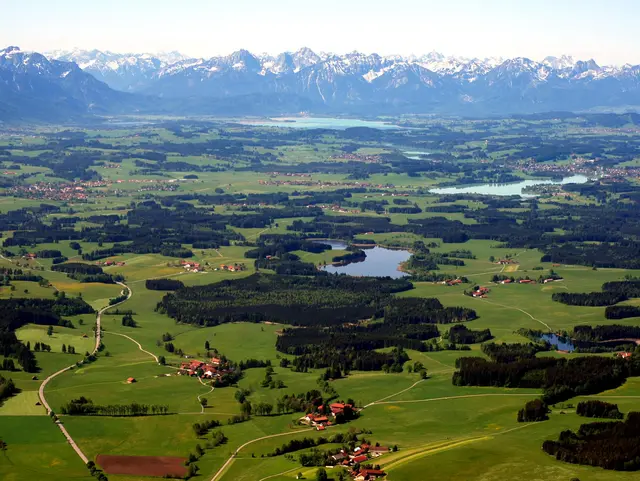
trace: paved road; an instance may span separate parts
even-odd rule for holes
[[[96,344],[91,354],[96,354],[101,342],[101,316],[109,308],[114,307],[130,299],[132,295],[132,291],[124,283],[117,283],[129,292],[127,298],[119,303],[105,307],[98,312],[96,319]],[[75,367],[75,363],[47,377],[42,383],[39,388],[39,397],[42,404],[49,415],[52,411],[45,397],[44,391],[47,384],[53,379],[63,373]],[[88,463],[88,459],[70,435],[61,421],[57,421],[56,423],[68,442],[82,460],[84,464]]]

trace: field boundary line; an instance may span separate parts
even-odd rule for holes
[[[129,300],[132,296],[132,292],[130,288],[122,282],[118,282],[118,284],[127,290],[127,298],[122,301],[115,304],[104,307],[98,311],[96,319],[96,333],[95,331],[96,343],[94,349],[91,354],[95,354],[99,349],[101,342],[101,317],[104,312],[110,308],[117,306]],[[38,392],[41,403],[45,408],[48,415],[51,415],[52,411],[45,397],[44,391],[46,386],[52,379],[76,366],[75,362],[74,364],[67,367],[47,377],[41,384]],[[57,425],[69,444],[80,458],[86,466],[88,459],[66,429],[66,428],[59,419],[55,424]]]

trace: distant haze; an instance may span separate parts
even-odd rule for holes
[[[526,57],[539,60],[549,55],[559,56],[566,54],[583,59],[593,58],[601,64],[640,64],[640,31],[635,24],[640,16],[640,0],[538,0],[533,2],[514,0],[328,0],[321,2],[274,0],[238,0],[231,2],[219,0],[94,0],[90,2],[77,0],[26,0],[0,2],[0,10],[5,21],[0,32],[0,48],[16,44],[26,50],[45,51],[76,48],[108,50],[116,52],[148,52],[177,51],[193,57],[210,57],[245,48],[251,51],[275,53],[295,50],[305,45],[316,51],[342,53],[355,50],[368,53],[412,55],[436,50],[445,54],[469,57]]]

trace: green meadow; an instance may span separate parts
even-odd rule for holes
[[[399,449],[374,460],[387,472],[388,481],[515,481],[636,481],[638,474],[561,463],[540,450],[543,442],[589,421],[574,414],[578,398],[554,407],[547,422],[519,424],[515,415],[525,402],[540,396],[539,390],[454,386],[451,381],[459,356],[484,356],[478,343],[466,351],[419,352],[412,350],[402,373],[356,371],[330,382],[340,400],[353,399],[361,410],[359,419],[321,433],[297,423],[303,413],[251,417],[250,421],[229,425],[228,419],[242,412],[235,395],[237,389],[248,390],[251,403],[274,403],[285,394],[298,394],[319,388],[320,368],[298,373],[279,364],[283,358],[294,358],[275,349],[276,340],[287,325],[272,323],[229,323],[207,328],[177,323],[156,309],[166,292],[147,290],[146,280],[164,278],[179,280],[189,287],[242,278],[255,273],[254,261],[244,255],[263,234],[287,234],[294,221],[313,221],[313,217],[277,218],[266,227],[227,227],[245,238],[217,248],[198,249],[186,244],[194,255],[187,261],[202,263],[206,272],[187,272],[179,258],[153,253],[126,253],[101,259],[125,264],[102,267],[105,273],[123,276],[132,296],[116,309],[130,310],[138,327],[126,327],[113,307],[102,315],[103,345],[95,362],[76,365],[94,346],[95,315],[66,316],[74,328],[55,326],[50,336],[46,326],[29,324],[16,331],[23,343],[47,343],[52,351],[35,353],[41,369],[36,375],[20,371],[0,373],[13,379],[20,392],[0,405],[0,437],[8,446],[0,455],[1,481],[66,480],[89,481],[93,479],[39,402],[38,389],[46,377],[71,365],[75,366],[47,383],[44,395],[54,411],[82,395],[98,404],[142,403],[168,406],[169,415],[140,417],[60,416],[61,422],[91,461],[101,454],[187,457],[209,439],[195,435],[192,424],[217,419],[228,442],[209,450],[196,463],[200,470],[193,480],[208,481],[231,459],[215,481],[291,481],[301,472],[305,479],[315,479],[315,468],[302,467],[296,458],[268,455],[288,440],[323,436],[354,429],[366,431],[366,439]],[[529,342],[516,332],[519,328],[567,331],[578,325],[613,324],[604,317],[604,307],[575,307],[552,301],[553,292],[599,292],[603,283],[640,275],[640,271],[542,263],[542,251],[500,247],[496,241],[472,239],[464,243],[445,243],[406,231],[356,235],[355,240],[372,240],[382,246],[411,248],[417,240],[426,243],[434,254],[469,249],[476,258],[464,260],[465,266],[439,265],[439,272],[469,278],[469,283],[451,287],[439,283],[419,282],[399,297],[437,297],[443,305],[473,308],[479,317],[465,324],[471,329],[490,329],[496,342]],[[91,201],[50,201],[62,208],[48,217],[63,221],[78,216],[77,228],[95,227],[90,216],[119,215],[121,225],[127,225],[134,203],[186,194],[186,202],[219,214],[251,215],[259,211],[258,206],[208,205],[196,195],[286,192],[296,199],[310,192],[326,192],[359,182],[343,172],[314,173],[307,178],[313,185],[296,185],[288,175],[245,170],[252,165],[247,156],[231,161],[210,154],[194,155],[168,152],[167,161],[187,163],[194,170],[164,171],[160,177],[142,173],[134,158],[125,158],[115,166],[94,165],[96,172],[114,184],[98,188]],[[63,291],[67,297],[81,297],[99,311],[123,291],[117,284],[82,283],[52,269],[53,259],[26,260],[24,253],[55,248],[73,263],[83,260],[67,239],[32,245],[7,247],[0,267],[16,267],[44,277],[49,283],[14,281],[0,288],[0,299],[52,299]],[[470,225],[478,222],[462,213],[427,212],[439,199],[425,190],[457,176],[436,172],[417,177],[394,171],[371,174],[365,182],[383,187],[368,193],[354,193],[348,202],[385,201],[394,206],[387,183],[406,193],[405,198],[425,211],[419,214],[376,214],[369,210],[346,214],[324,209],[327,216],[387,216],[397,226],[428,217],[440,217]],[[271,360],[274,380],[283,382],[285,388],[262,387],[266,368],[247,369],[237,386],[213,389],[194,378],[177,375],[177,367],[188,358],[205,359],[205,343],[233,361]],[[287,142],[276,149],[246,145],[243,155],[271,153],[280,159],[272,170],[313,162],[344,163],[330,157],[348,143],[329,133],[317,144]],[[630,378],[622,387],[592,397],[617,403],[624,413],[640,409],[640,378]],[[89,137],[140,153],[137,140],[127,129],[82,130]],[[536,279],[553,271],[563,280],[546,284],[493,284],[490,279],[497,274]],[[165,127],[145,127],[149,144],[188,143]],[[39,206],[45,201],[7,196],[0,197],[0,213]],[[304,262],[320,265],[347,251],[334,250],[317,253],[293,251]],[[400,148],[363,140],[356,148],[361,155],[393,154]],[[24,165],[28,183],[53,180],[52,169]],[[24,149],[11,149],[17,155],[38,155],[42,150],[28,150],[26,145],[45,146],[43,139],[25,139]],[[178,185],[176,190],[158,190],[136,182],[150,179]],[[113,247],[114,242],[80,242],[82,253]],[[457,200],[437,205],[462,205],[471,211],[489,206],[476,200]],[[463,293],[476,285],[490,288],[487,299],[475,299]],[[593,201],[575,194],[572,199],[554,199],[572,205],[587,205]],[[426,380],[407,368],[419,360],[427,369]],[[221,134],[215,131],[193,134],[198,141],[220,139]],[[150,478],[110,475],[112,481],[143,481]],[[168,335],[181,354],[167,352],[163,338]],[[220,267],[244,263],[246,270],[232,273]],[[242,126],[228,125],[224,136],[244,131]],[[458,147],[462,152],[485,145],[478,141]],[[518,261],[505,267],[494,261],[508,257]],[[615,324],[638,325],[638,318],[628,318]],[[542,199],[538,209],[560,209]],[[75,347],[76,355],[62,353],[62,345]],[[550,352],[542,355],[573,357],[579,355]],[[515,151],[505,150],[490,155],[500,158]],[[167,365],[160,365],[153,356],[164,356]],[[328,474],[337,481],[337,467]],[[223,171],[207,170],[203,167],[223,167]],[[15,233],[3,231],[4,240]],[[206,409],[198,400],[207,398]],[[519,206],[507,210],[521,213]]]

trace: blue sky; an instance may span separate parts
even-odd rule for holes
[[[451,55],[474,56],[526,56],[537,60],[549,55],[570,54],[583,59],[592,58],[603,64],[640,63],[640,30],[636,27],[640,14],[640,0],[325,0],[318,2],[297,0],[0,0],[0,9],[3,19],[0,35],[0,46],[16,45],[29,50],[67,49],[76,47],[128,52],[153,52],[175,50],[194,56],[213,56],[244,48],[256,53],[264,52],[275,53],[307,46],[315,50],[343,53],[355,50],[385,54],[423,54],[434,50]]]

